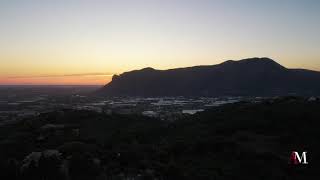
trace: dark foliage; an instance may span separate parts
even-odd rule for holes
[[[64,110],[43,114],[37,117],[27,119],[17,124],[0,128],[0,164],[1,168],[0,179],[98,179],[124,179],[128,177],[136,179],[266,179],[315,179],[320,178],[318,174],[320,155],[319,133],[320,101],[308,101],[302,98],[289,97],[269,100],[256,104],[243,102],[219,107],[173,122],[167,122],[140,116],[106,115],[87,111]],[[308,151],[308,165],[293,165],[288,163],[290,151]],[[33,152],[39,152],[40,158],[26,165],[27,161],[26,157]],[[48,149],[53,149],[60,154],[45,155]]]

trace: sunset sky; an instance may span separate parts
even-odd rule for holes
[[[250,57],[269,57],[288,68],[305,68],[320,71],[320,0],[315,0],[0,0],[0,84],[104,84],[110,81],[113,74],[118,74],[126,71],[148,67],[159,69],[165,69],[188,66],[217,64],[230,59],[237,60]]]

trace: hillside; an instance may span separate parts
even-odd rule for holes
[[[304,98],[287,98],[271,99],[257,104],[243,102],[219,107],[173,122],[169,122],[137,116],[108,115],[85,111],[65,110],[42,114],[37,117],[27,119],[22,122],[4,127],[0,127],[0,166],[2,170],[0,174],[1,179],[62,179],[67,176],[73,179],[123,179],[127,178],[136,179],[234,179],[240,177],[244,179],[316,179],[318,175],[319,164],[318,164],[320,148],[318,140],[319,134],[320,101],[309,101]],[[291,151],[308,151],[307,160],[309,165],[294,165],[288,163]],[[65,171],[60,171],[63,166]]]
[[[251,58],[238,61],[234,61],[230,60],[220,64],[208,66],[199,66],[165,70],[156,70],[152,68],[146,68],[125,73],[118,75],[114,75],[111,82],[98,91],[99,94],[105,96],[225,96],[252,96],[256,95],[263,96],[288,95],[320,95],[320,72],[301,69],[289,69],[282,66],[271,59],[267,58]]]

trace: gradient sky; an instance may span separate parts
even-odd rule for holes
[[[320,71],[320,0],[315,0],[0,0],[0,84],[103,84],[110,81],[111,75],[149,66],[158,69],[164,69],[189,66],[216,64],[229,59],[236,60],[251,57],[270,57],[288,68],[306,68]]]

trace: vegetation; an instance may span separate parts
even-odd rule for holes
[[[259,103],[250,103],[244,102],[222,106],[188,117],[172,122],[168,122],[136,115],[130,116],[101,114],[88,111],[64,110],[42,114],[36,117],[30,118],[16,124],[5,125],[0,128],[0,179],[47,179],[96,180],[113,179],[222,179],[314,179],[318,177],[320,145],[318,141],[319,133],[320,101],[309,101],[302,98],[288,97],[269,100]],[[308,151],[308,165],[293,165],[288,163],[290,153],[295,150],[299,152]]]

